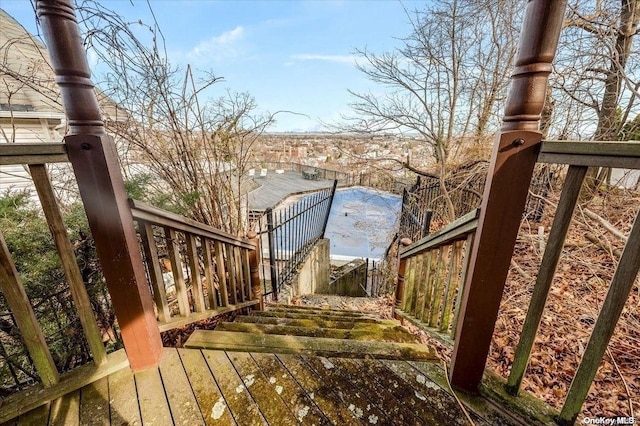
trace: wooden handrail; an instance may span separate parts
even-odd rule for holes
[[[570,164],[576,166],[588,166],[622,168],[636,169],[640,168],[640,143],[636,142],[622,141],[603,142],[597,141],[543,141],[540,148],[537,161],[543,163]]]
[[[400,254],[401,259],[413,256],[442,246],[451,244],[453,242],[466,239],[469,234],[474,232],[477,226],[480,209],[474,209],[474,210],[452,222],[436,232],[427,236],[405,248],[401,249]]]
[[[149,205],[137,200],[129,199],[129,202],[134,219],[141,220],[154,225],[167,227],[199,236],[219,241],[249,250],[253,249],[253,245],[246,240],[238,237],[234,235],[177,214]]]
[[[65,144],[61,143],[11,143],[9,144],[0,144],[0,165],[19,165],[42,164],[65,162],[69,161]]]

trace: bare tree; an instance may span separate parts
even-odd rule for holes
[[[562,138],[576,136],[601,141],[619,140],[624,126],[638,114],[638,104],[640,81],[640,63],[634,41],[640,22],[640,0],[601,0],[591,1],[577,0],[569,8],[561,41],[553,84],[560,89],[566,109],[563,126],[559,132]],[[608,170],[603,170],[599,175],[597,169],[591,169],[587,177],[587,198],[591,197],[608,175]]]
[[[256,102],[249,94],[227,91],[215,101],[202,102],[205,91],[223,80],[210,72],[197,80],[189,66],[182,70],[171,66],[165,52],[163,35],[157,24],[145,25],[141,21],[127,22],[121,16],[93,1],[85,1],[79,9],[86,30],[87,48],[96,53],[108,70],[99,84],[101,88],[127,112],[126,116],[107,121],[107,129],[116,134],[129,149],[130,169],[152,174],[155,179],[151,182],[157,189],[166,193],[172,203],[194,219],[233,233],[243,233],[245,225],[243,210],[244,177],[252,146],[256,139],[273,121],[273,115],[256,113]],[[140,29],[146,41],[141,42]]]
[[[502,106],[517,45],[514,37],[520,16],[514,3],[500,0],[473,1],[467,0],[442,0],[421,11],[406,12],[412,28],[410,35],[402,39],[402,46],[392,52],[377,54],[365,49],[357,50],[361,58],[357,68],[370,80],[380,85],[380,92],[352,93],[354,100],[351,106],[356,116],[346,117],[348,130],[360,132],[380,132],[397,131],[417,134],[429,148],[441,179],[441,190],[447,200],[449,220],[455,219],[454,207],[444,182],[451,158],[456,156],[461,148],[486,141],[486,135],[499,127],[498,116]]]

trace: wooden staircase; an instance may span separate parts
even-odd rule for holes
[[[271,305],[264,311],[254,311],[250,316],[237,316],[234,322],[221,323],[213,330],[196,330],[183,346],[190,348],[232,351],[311,355],[330,357],[386,359],[424,361],[438,361],[437,355],[433,349],[418,342],[417,338],[402,327],[394,320],[384,320],[371,314],[347,311],[295,306]]]

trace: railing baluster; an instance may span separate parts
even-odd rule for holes
[[[139,232],[141,237],[144,255],[147,261],[147,265],[153,290],[153,295],[158,314],[158,318],[160,322],[165,322],[169,321],[171,317],[166,295],[166,289],[159,263],[159,259],[156,242],[153,233],[152,225],[142,220],[139,224]]]
[[[224,259],[224,250],[222,242],[218,241],[215,241],[214,244],[217,271],[219,283],[220,299],[221,306],[227,307],[229,303],[229,299],[227,283],[225,260]]]
[[[440,247],[438,250],[438,256],[434,275],[433,284],[432,306],[430,313],[428,324],[429,326],[433,327],[437,326],[437,322],[439,314],[439,310],[442,300],[442,275],[445,255],[444,252],[449,247]]]
[[[415,265],[416,261],[414,256],[408,259],[407,266],[407,271],[405,284],[406,286],[406,290],[405,297],[402,310],[405,312],[410,312],[414,297],[415,279]]]
[[[100,365],[106,362],[106,353],[98,326],[92,309],[91,304],[67,231],[57,204],[51,183],[45,165],[30,165],[29,168],[51,233],[58,252],[59,256],[83,330],[96,365]]]
[[[526,368],[548,295],[555,273],[580,191],[588,167],[570,166],[565,181],[554,219],[538,273],[532,296],[515,354],[513,363],[506,387],[508,393],[514,396],[518,393]]]
[[[433,279],[434,253],[432,250],[428,250],[425,254],[426,258],[426,273],[424,278],[426,291],[425,294],[425,298],[421,312],[421,314],[418,318],[425,322],[428,322],[429,314],[432,308],[432,303],[433,287],[432,283]]]
[[[245,292],[246,296],[246,300],[252,300],[252,286],[251,282],[252,278],[250,270],[250,265],[249,250],[244,249],[240,249],[240,255],[242,260],[244,283]]]
[[[447,332],[450,324],[452,309],[454,302],[454,298],[459,285],[460,267],[460,263],[462,255],[462,247],[463,241],[457,241],[452,244],[447,277],[447,282],[444,294],[445,299],[441,311],[439,323],[440,323],[440,332]]]
[[[573,380],[559,418],[561,424],[573,424],[575,421],[587,395],[591,384],[596,374],[599,365],[603,357],[634,283],[640,269],[640,210],[637,215],[629,235],[605,300],[585,350],[583,357]]]
[[[234,259],[235,257],[233,247],[227,244],[224,245],[226,265],[228,275],[229,291],[229,300],[231,304],[238,304],[238,291],[236,277],[236,269],[234,263]]]
[[[190,308],[186,286],[183,271],[182,263],[179,250],[179,243],[176,231],[170,228],[164,228],[167,245],[168,255],[170,260],[178,304],[180,315],[186,317],[190,315]]]
[[[194,308],[195,312],[204,312],[206,308],[205,305],[200,270],[199,265],[196,238],[193,234],[186,234],[186,242],[190,273],[190,281],[194,303]]]
[[[452,322],[453,322],[453,326],[451,334],[452,336],[456,336],[456,327],[457,329],[459,311],[467,275],[469,266],[469,261],[475,235],[474,233],[470,233],[467,237],[465,244],[465,249],[462,261],[461,270],[461,276],[459,282],[459,286],[456,298]]]
[[[44,386],[53,386],[59,382],[59,375],[52,357],[25,291],[2,234],[0,232],[0,287],[6,302],[9,307],[20,330],[25,344]]]
[[[209,309],[216,309],[218,306],[217,296],[217,292],[215,287],[213,270],[212,259],[211,245],[209,240],[203,238],[203,242],[202,246],[203,250],[203,260],[205,280],[206,280],[207,296],[209,304]]]
[[[402,306],[405,295],[405,288],[406,284],[405,280],[405,276],[408,260],[407,258],[403,258],[401,257],[399,261],[398,271],[396,281],[395,304],[395,308],[399,310]],[[411,245],[412,241],[408,238],[403,238],[400,242],[403,247],[407,247]]]
[[[416,317],[420,315],[420,312],[424,302],[426,287],[426,283],[424,279],[425,266],[424,265],[424,254],[422,254],[417,256],[416,263],[416,269],[415,276],[416,284],[415,288],[416,294],[415,303],[410,313]]]
[[[240,302],[244,302],[247,300],[246,295],[246,289],[244,283],[244,268],[243,266],[239,247],[232,247],[233,257],[233,264],[235,268],[235,273],[238,292],[239,300]]]

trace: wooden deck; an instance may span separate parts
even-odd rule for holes
[[[437,379],[432,379],[439,366],[433,363],[384,360],[329,358],[310,356],[165,348],[161,367],[134,374],[126,368],[55,400],[4,424],[9,425],[194,425],[206,424],[229,425],[330,425],[378,424],[383,425],[462,425],[470,423],[456,400]],[[476,424],[514,424],[514,420],[492,411],[479,414],[470,410],[470,415]]]

